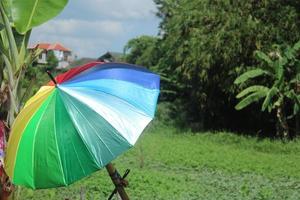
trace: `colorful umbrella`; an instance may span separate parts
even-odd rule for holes
[[[145,127],[153,119],[159,93],[160,77],[146,69],[133,65],[117,63],[104,63],[95,62],[75,68],[58,76],[46,86],[42,87],[25,105],[12,126],[11,134],[8,143],[5,164],[5,169],[14,184],[21,185],[34,189],[41,188],[48,188],[68,185],[82,178],[103,167],[120,154],[134,145]]]

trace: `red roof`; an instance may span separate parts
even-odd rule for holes
[[[34,48],[49,50],[53,50],[68,51],[70,52],[71,50],[65,47],[58,43],[53,44],[47,43],[39,43],[31,47],[28,48],[32,49],[36,49]]]

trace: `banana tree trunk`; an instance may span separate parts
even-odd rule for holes
[[[19,111],[19,103],[17,95],[17,91],[15,90],[19,89],[15,86],[12,90],[9,90],[9,108],[8,113],[7,120],[9,127],[11,127],[15,119],[15,118]]]
[[[285,139],[289,136],[289,129],[286,117],[284,111],[284,107],[285,106],[281,105],[277,108],[277,115],[276,115],[278,120],[277,135]]]

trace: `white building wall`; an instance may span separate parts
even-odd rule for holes
[[[38,63],[44,64],[48,63],[47,62],[46,52],[42,52],[39,56],[38,59]]]

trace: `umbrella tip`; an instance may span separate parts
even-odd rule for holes
[[[55,79],[49,70],[46,70],[46,72],[52,81],[53,81],[56,87],[57,83]]]

